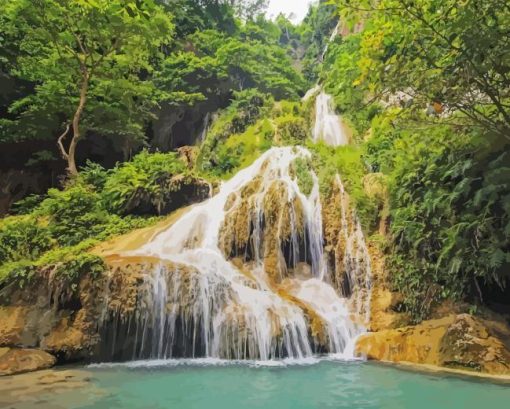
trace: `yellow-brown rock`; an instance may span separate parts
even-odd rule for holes
[[[13,306],[5,306],[0,308],[0,330],[0,345],[14,345],[22,343],[22,334],[25,323],[26,308]]]
[[[21,373],[30,372],[42,369],[46,369],[55,365],[56,361],[55,357],[43,351],[30,349],[4,348],[0,348],[0,376],[11,375]]]
[[[397,305],[401,300],[401,294],[393,292],[388,284],[388,272],[386,268],[384,256],[377,245],[369,243],[369,251],[371,260],[372,272],[372,286],[370,298],[370,312],[371,318],[369,326],[369,330],[374,332],[386,329],[398,328],[409,323],[409,317],[404,314],[395,312]]]
[[[426,321],[418,325],[386,330],[367,334],[360,339],[357,344],[357,353],[373,360],[396,362],[409,362],[417,364],[423,364],[495,374],[510,374],[510,351],[493,331],[495,323],[479,319],[468,314],[452,315],[443,318]]]

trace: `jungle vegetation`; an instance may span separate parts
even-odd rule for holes
[[[393,288],[404,296],[398,308],[410,314],[416,322],[428,317],[445,300],[464,302],[474,311],[480,306],[508,309],[510,265],[510,5],[502,0],[334,0],[315,3],[302,23],[295,24],[282,14],[272,21],[265,17],[266,0],[169,0],[0,0],[0,175],[50,175],[39,189],[24,189],[17,204],[7,203],[8,214],[0,220],[0,282],[22,281],[46,267],[75,277],[87,270],[101,271],[102,261],[84,251],[101,240],[155,222],[161,215],[161,204],[174,188],[175,176],[214,183],[229,178],[273,145],[306,145],[312,150],[323,193],[327,195],[331,176],[339,172],[356,204],[366,235],[385,251]],[[318,81],[333,98],[338,112],[354,132],[351,146],[336,148],[310,143],[313,103],[300,100]],[[213,118],[204,125],[208,130],[203,141],[196,134],[183,135],[185,142],[162,150],[157,142],[161,119],[175,116],[177,125],[193,121],[194,106],[206,107]],[[177,150],[190,144],[197,161],[191,167]],[[302,163],[296,166],[305,190],[308,164]],[[136,211],[141,202],[150,203],[152,212]]]

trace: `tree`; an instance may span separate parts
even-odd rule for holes
[[[421,106],[428,103],[435,103],[452,112],[462,113],[472,124],[490,130],[510,140],[510,6],[503,0],[466,1],[448,0],[423,0],[419,1],[403,0],[336,0],[344,18],[352,23],[356,19],[364,20],[366,28],[363,36],[361,62],[364,71],[361,79],[372,84],[375,92],[384,93],[407,92]]]
[[[173,28],[171,17],[151,0],[17,0],[1,2],[4,13],[5,32],[21,32],[20,54],[13,73],[20,78],[32,81],[36,84],[34,93],[18,100],[11,105],[10,111],[19,115],[22,120],[29,120],[42,111],[48,115],[58,115],[62,120],[62,132],[57,140],[59,149],[67,164],[69,173],[74,176],[78,171],[75,157],[77,145],[88,130],[95,130],[104,133],[116,133],[128,138],[143,138],[143,122],[150,114],[154,103],[166,95],[157,92],[148,78],[152,69],[149,63],[157,54],[160,46],[170,41]],[[66,143],[71,133],[70,141]]]
[[[269,4],[269,0],[225,0],[225,2],[233,8],[236,14],[243,19],[247,20],[252,19],[261,14],[265,12]]]
[[[226,88],[230,91],[256,88],[265,93],[271,93],[277,99],[292,98],[296,99],[306,85],[304,79],[295,69],[286,51],[278,45],[278,35],[273,38],[274,43],[267,44],[260,41],[257,37],[263,33],[253,29],[255,24],[250,24],[240,33],[240,37],[229,36],[215,30],[206,30],[186,37],[193,51],[175,53],[165,60],[157,79],[159,86],[163,89],[185,92],[195,96],[201,94],[206,98],[219,93],[221,88]]]

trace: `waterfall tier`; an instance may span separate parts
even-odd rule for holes
[[[336,184],[337,204],[341,212],[335,232],[337,247],[326,251],[322,206],[317,176],[310,170],[311,187],[304,192],[300,188],[295,161],[311,161],[311,153],[299,146],[270,149],[253,164],[222,185],[218,194],[207,201],[192,208],[169,227],[159,233],[134,250],[121,255],[118,265],[139,264],[136,289],[130,302],[115,300],[107,295],[123,277],[123,268],[112,269],[105,298],[104,314],[100,323],[108,340],[105,344],[103,354],[120,360],[189,357],[268,360],[287,357],[302,358],[318,353],[338,354],[347,358],[352,356],[354,340],[363,332],[368,312],[367,302],[370,283],[370,263],[359,224],[347,204],[347,198],[339,177]]]
[[[322,91],[316,96],[315,109],[315,123],[313,131],[313,139],[316,143],[321,140],[327,144],[333,146],[341,146],[349,144],[349,133],[347,128],[335,111],[332,97],[323,91]]]

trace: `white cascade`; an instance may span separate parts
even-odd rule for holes
[[[283,358],[301,359],[325,352],[352,359],[354,341],[364,330],[361,319],[353,319],[358,302],[341,294],[331,285],[333,272],[329,270],[324,252],[322,212],[317,176],[312,173],[313,186],[308,195],[302,192],[292,166],[296,159],[309,160],[311,153],[302,147],[271,148],[255,162],[222,185],[217,195],[191,209],[166,230],[161,232],[136,250],[123,256],[161,260],[160,265],[145,274],[146,291],[138,296],[139,302],[137,316],[129,324],[135,336],[132,359],[161,359],[177,357],[268,360]],[[226,254],[223,243],[232,236],[224,231],[240,207],[249,213],[250,256],[245,259],[242,266],[234,262],[232,255]],[[270,220],[266,210],[276,186],[284,199],[277,208],[288,208],[288,220]],[[270,276],[265,264],[268,249],[275,252],[280,268],[280,277]],[[367,276],[364,267],[348,265],[353,287]],[[271,247],[266,232],[269,227],[276,227],[276,232],[291,231],[287,236],[277,234],[275,248]],[[322,327],[322,341],[318,342],[311,330],[313,319]],[[248,209],[242,208],[247,190],[251,192]],[[356,254],[348,260],[356,265]],[[168,265],[184,267],[171,269]],[[353,290],[352,295],[357,297],[359,293]]]
[[[314,142],[323,141],[327,144],[333,146],[338,146],[347,145],[349,142],[349,138],[345,127],[342,123],[340,117],[335,112],[333,100],[331,96],[322,91],[316,96],[315,109],[315,124],[313,130],[313,138]]]
[[[199,137],[199,143],[203,143],[205,140],[208,132],[210,128],[211,122],[211,113],[209,112],[208,111],[204,117],[202,128],[202,130]]]

